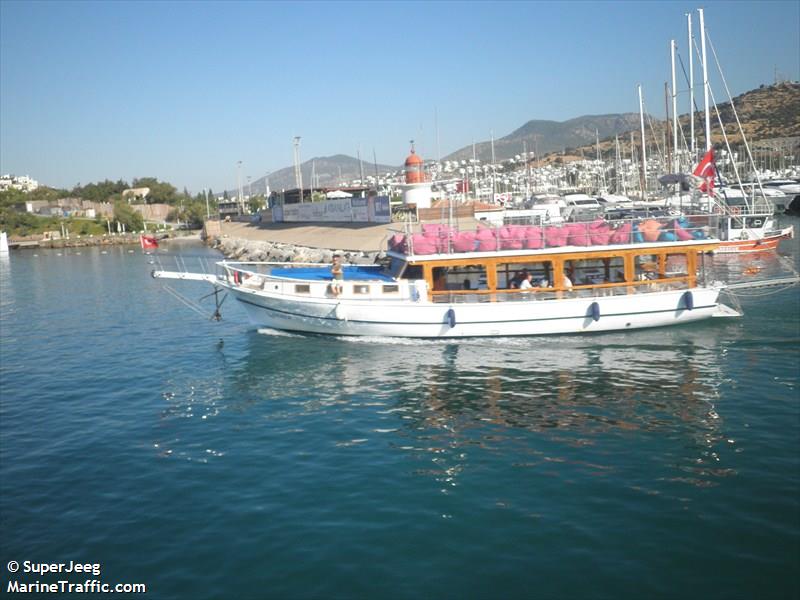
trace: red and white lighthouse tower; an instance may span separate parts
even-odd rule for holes
[[[404,204],[415,204],[417,208],[430,208],[432,191],[431,184],[424,171],[424,161],[415,151],[412,139],[411,146],[411,151],[405,162],[405,184],[400,186],[403,192],[403,198]]]

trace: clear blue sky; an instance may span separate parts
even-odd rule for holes
[[[643,83],[647,111],[664,115],[663,83],[669,79],[669,39],[677,39],[680,55],[686,60],[686,13],[702,5],[687,2],[284,2],[23,2],[0,0],[0,172],[30,175],[48,185],[66,187],[98,180],[154,176],[195,192],[207,186],[219,191],[236,187],[236,161],[243,161],[243,174],[255,180],[270,171],[292,165],[292,136],[302,135],[301,159],[342,153],[372,159],[373,147],[380,163],[401,164],[413,137],[423,157],[437,157],[436,114],[442,156],[475,141],[504,136],[531,119],[565,120],[582,115],[638,111],[637,83]],[[800,79],[800,1],[705,3],[706,23],[733,95],[773,81],[776,72],[791,80]],[[725,96],[717,75],[710,76],[717,98]],[[688,109],[686,94],[679,99],[682,113]]]

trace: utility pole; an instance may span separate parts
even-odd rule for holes
[[[241,168],[242,162],[241,160],[237,162],[237,179],[238,195],[237,197],[239,209],[239,214],[244,214],[243,205],[243,193],[241,173]]]

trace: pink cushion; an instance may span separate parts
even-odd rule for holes
[[[684,229],[676,222],[674,225],[674,232],[678,240],[685,241],[692,240],[693,236],[689,232]]]
[[[657,241],[660,234],[660,229],[661,225],[657,220],[649,219],[639,223],[638,228],[640,232],[641,232],[645,242],[653,242]]]
[[[405,235],[398,233],[392,236],[389,241],[389,248],[395,251],[404,253],[406,249],[406,242]]]
[[[471,232],[466,232],[457,233],[453,239],[453,249],[457,252],[471,252],[475,247],[476,236],[475,232]]]
[[[476,238],[480,240],[494,240],[495,238],[494,230],[487,228],[480,228],[476,234]]]
[[[526,236],[527,227],[523,225],[512,225],[509,226],[511,237],[518,240],[524,240]]]
[[[489,239],[484,239],[478,238],[478,251],[493,251],[497,249],[497,241],[493,237]]]
[[[426,236],[419,234],[414,234],[412,238],[413,244],[413,250],[415,254],[432,254],[437,252],[437,248],[435,242]]]
[[[630,243],[631,239],[631,235],[632,227],[630,223],[624,223],[617,229],[613,232],[610,239],[610,243],[615,244],[623,244]]]
[[[566,245],[566,240],[569,234],[566,228],[562,228],[554,226],[549,226],[545,228],[545,240],[547,247],[558,247]]]
[[[603,222],[597,225],[590,225],[590,237],[592,245],[607,245],[611,237],[611,228],[607,223]]]
[[[505,239],[501,239],[500,248],[510,250],[518,250],[523,248],[523,241],[518,239],[509,238]]]
[[[539,227],[527,227],[525,231],[525,247],[529,249],[540,249],[544,247],[543,230]]]
[[[582,246],[587,246],[591,244],[588,227],[585,223],[575,223],[571,225],[568,241],[569,245]]]

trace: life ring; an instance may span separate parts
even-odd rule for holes
[[[730,213],[733,215],[739,215],[740,213],[741,212],[739,207],[737,206],[732,206],[734,207],[730,207]]]

